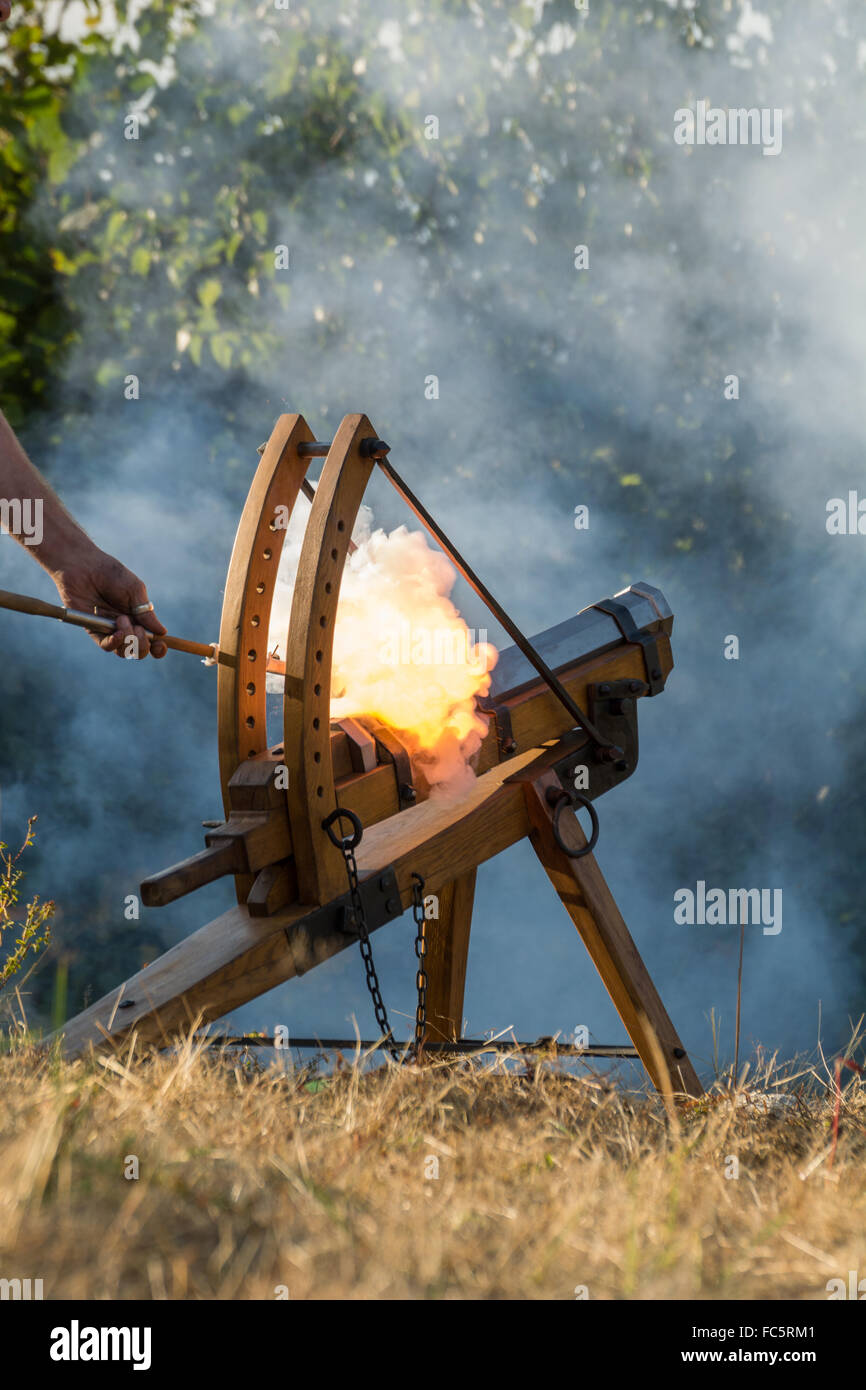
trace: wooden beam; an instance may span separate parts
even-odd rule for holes
[[[661,1094],[684,1093],[697,1098],[705,1093],[652,981],[593,854],[573,860],[557,846],[553,833],[553,811],[546,799],[547,787],[562,787],[554,773],[547,770],[533,783],[524,783],[531,843],[578,931],[652,1081]],[[568,848],[581,848],[587,841],[575,816],[567,810],[560,819],[560,833]]]
[[[62,1028],[63,1051],[72,1056],[125,1039],[134,1029],[143,1044],[166,1044],[196,1020],[211,1021],[351,946],[354,939],[336,931],[326,933],[311,925],[311,905],[293,904],[266,918],[254,918],[241,903],[190,936]],[[456,875],[462,875],[527,834],[528,824],[522,786],[505,779],[539,754],[536,748],[478,778],[468,793],[451,802],[429,801],[404,811],[366,832],[357,853],[361,876],[378,872],[394,862],[403,908],[411,903],[413,869],[421,873],[430,892],[437,892]],[[411,940],[407,931],[407,952],[411,953]]]
[[[284,745],[287,764],[291,770],[287,796],[300,896],[308,903],[325,904],[340,892],[344,874],[343,858],[322,829],[322,821],[336,806],[330,739],[331,676],[334,633],[341,581],[353,529],[374,460],[361,455],[360,446],[364,437],[376,437],[372,426],[364,414],[345,415],[333,439],[313,500],[302,547],[294,589],[287,642],[284,699]]]
[[[394,868],[403,907],[407,907],[412,901],[412,872],[419,872],[425,881],[425,892],[438,893],[444,886],[504,850],[528,833],[529,825],[521,784],[507,781],[545,750],[534,747],[490,770],[456,798],[437,797],[418,804],[367,829],[356,852],[359,873],[364,876],[390,864]]]
[[[573,727],[568,715],[558,700],[540,680],[516,697],[505,695],[497,702],[505,705],[510,714],[513,736],[518,750],[537,745],[549,739],[561,737]],[[587,714],[589,701],[587,687],[591,684],[628,679],[645,680],[645,668],[642,648],[624,643],[619,647],[559,672],[559,679],[573,699]],[[499,759],[496,732],[491,719],[491,727],[484,739],[475,764],[475,771],[482,774]],[[659,630],[656,635],[660,666],[665,680],[673,668],[671,644],[668,636]]]
[[[220,649],[236,658],[235,666],[219,665],[217,681],[218,741],[221,786],[226,817],[230,809],[229,782],[238,767],[249,757],[267,750],[266,667],[269,622],[280,554],[286,530],[279,522],[293,509],[310,460],[298,455],[298,444],[315,438],[303,418],[293,413],[279,416],[259,462],[238,526],[226,581],[219,638]],[[237,900],[244,901],[254,879],[243,872],[236,877]]]
[[[428,976],[426,1040],[433,1042],[458,1040],[462,1035],[464,994],[476,876],[475,868],[446,885],[439,891],[439,919],[429,921],[424,925],[427,942],[426,971]]]

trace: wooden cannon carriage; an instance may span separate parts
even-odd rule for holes
[[[637,759],[637,702],[661,691],[672,667],[670,610],[659,591],[640,583],[526,642],[386,460],[387,450],[364,415],[345,416],[331,444],[318,444],[302,416],[280,416],[258,464],[238,529],[227,577],[218,651],[218,743],[225,821],[209,830],[204,851],[144,881],[143,903],[161,906],[223,875],[233,875],[238,903],[65,1025],[61,1043],[68,1054],[119,1043],[135,1032],[142,1043],[164,1044],[197,1021],[207,1023],[336,954],[401,915],[417,898],[418,875],[439,906],[427,937],[426,1040],[459,1039],[476,867],[526,836],[530,841],[598,969],[638,1053],[658,1090],[699,1095],[702,1089],[591,852],[571,807],[579,800],[594,816],[593,801],[633,772]],[[469,790],[454,798],[434,798],[397,732],[361,718],[331,723],[332,648],[342,572],[367,481],[378,464],[517,641],[501,654],[483,709],[490,720]],[[286,650],[282,740],[269,746],[266,684],[268,628],[285,525],[303,488],[312,499],[295,584]],[[355,851],[358,897],[347,891],[346,837],[333,833],[336,808],[355,813],[364,829]],[[305,478],[311,458],[326,457],[315,492]]]

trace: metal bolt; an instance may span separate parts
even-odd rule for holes
[[[637,680],[633,680],[629,682],[629,689],[632,693],[636,693],[640,691],[642,684],[643,683]]]
[[[613,746],[598,750],[598,760],[604,762],[616,762],[621,760],[624,756],[624,750],[617,746]]]
[[[662,675],[661,669],[655,668],[652,672],[652,678],[655,680],[661,679]]]
[[[686,1055],[685,1049],[681,1048],[673,1048],[673,1054],[675,1058],[680,1059],[684,1058]]]
[[[387,874],[380,877],[379,886],[380,890],[385,891],[394,883],[393,874]]]
[[[360,441],[359,450],[361,457],[370,458],[378,458],[386,456],[390,451],[390,447],[382,440],[374,438],[366,438]]]
[[[626,716],[631,713],[634,707],[634,701],[626,697],[612,699],[610,706],[610,713],[615,716]]]
[[[610,694],[611,687],[609,683],[604,683],[598,686],[598,690],[600,695],[604,696]]]
[[[387,899],[385,905],[387,912],[394,914],[400,912],[401,908],[401,903],[399,898],[392,897]]]
[[[414,803],[417,798],[417,794],[415,788],[408,784],[403,784],[400,789],[400,794],[402,799],[410,803]]]
[[[517,742],[513,739],[506,742],[503,746],[503,751],[504,755],[509,756],[513,754],[517,751]]]

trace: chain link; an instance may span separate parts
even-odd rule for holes
[[[365,969],[367,986],[373,1002],[376,1020],[388,1051],[395,1061],[399,1058],[401,1049],[391,1030],[374,963],[354,851],[363,833],[361,821],[354,812],[338,807],[322,823],[332,843],[343,853],[347,872],[351,905],[350,918],[358,933],[360,950]],[[419,873],[413,873],[412,896],[413,915],[416,926],[415,954],[418,960],[416,983],[418,995],[414,1039],[409,1052],[409,1059],[416,1060],[420,1057],[426,1030],[426,999],[428,979],[424,963],[427,949],[423,898],[424,880]],[[353,835],[340,838],[331,827],[343,817],[353,824]]]
[[[416,981],[418,1000],[417,1004],[413,1050],[413,1058],[416,1062],[420,1057],[424,1042],[426,1030],[426,998],[429,981],[425,967],[425,961],[427,950],[423,894],[424,880],[419,873],[412,873],[413,913],[416,926],[415,952],[418,962]]]
[[[367,986],[372,1000],[377,1024],[395,1061],[400,1052],[393,1035],[382,996],[372,953],[363,902],[360,892],[357,865],[353,848],[347,838],[340,844],[345,860],[351,900],[351,917],[359,935],[359,946],[365,969]]]

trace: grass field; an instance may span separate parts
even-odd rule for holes
[[[125,1053],[69,1065],[13,1039],[1,1062],[3,1103],[0,1121],[0,1278],[42,1278],[45,1298],[102,1299],[430,1299],[828,1299],[827,1282],[866,1268],[866,1089],[856,1073],[844,1072],[836,1152],[832,1152],[835,1084],[823,1061],[782,1068],[769,1064],[734,1096],[719,1085],[707,1101],[667,1109],[653,1092],[625,1092],[600,1077],[570,1075],[547,1064],[439,1062],[419,1068],[341,1066],[331,1075],[260,1065],[250,1056],[214,1052],[192,1039],[175,1053],[142,1059]]]

